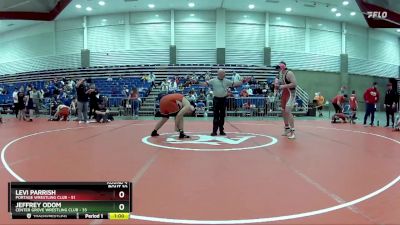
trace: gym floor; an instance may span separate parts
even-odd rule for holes
[[[137,120],[117,120],[108,124],[78,124],[74,122],[48,122],[44,117],[31,123],[18,121],[8,116],[0,130],[0,138],[2,165],[0,172],[0,196],[2,209],[7,208],[7,181],[133,181],[133,209],[131,220],[118,222],[122,224],[148,224],[171,223],[202,224],[236,224],[255,223],[278,224],[400,224],[400,147],[400,133],[381,127],[364,127],[359,124],[332,124],[326,119],[297,118],[296,128],[297,140],[290,140],[281,136],[282,126],[280,119],[241,118],[228,118],[226,125],[227,137],[208,137],[212,125],[211,118],[187,118],[185,126],[192,139],[183,141],[177,140],[173,128],[173,119],[160,130],[161,136],[154,138],[149,136],[156,122],[153,118]],[[116,222],[104,220],[80,221],[25,221],[11,220],[5,210],[0,210],[0,224],[110,224]],[[383,115],[379,114],[380,125],[384,125]]]

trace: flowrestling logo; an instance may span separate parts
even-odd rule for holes
[[[209,134],[200,132],[187,133],[192,137],[188,139],[179,139],[178,135],[169,133],[165,134],[161,134],[159,137],[153,138],[148,136],[143,138],[142,141],[144,143],[159,148],[179,150],[194,151],[228,151],[249,150],[254,149],[265,148],[274,144],[277,143],[277,139],[273,137],[266,135],[252,133],[248,133],[228,132],[226,136],[210,136]]]
[[[368,0],[356,0],[357,3],[360,9],[363,14],[366,21],[371,28],[400,28],[400,17],[399,12],[396,6],[396,1]]]
[[[388,16],[388,12],[386,11],[367,11],[367,17],[370,19],[386,19]]]
[[[228,145],[237,145],[242,143],[252,138],[257,137],[255,136],[248,136],[238,135],[235,137],[230,138],[228,137],[203,135],[199,134],[194,134],[196,135],[192,135],[193,140],[191,140],[179,139],[177,134],[166,139],[166,142],[170,144],[192,144],[207,145],[220,146],[225,144]]]

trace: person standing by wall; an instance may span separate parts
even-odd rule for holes
[[[98,99],[97,95],[99,94],[98,90],[96,88],[95,84],[91,84],[90,86],[89,103],[89,121],[93,115],[93,119],[95,116],[95,112],[97,109],[98,103]]]
[[[78,115],[78,119],[79,123],[89,123],[88,118],[88,107],[89,95],[91,91],[89,88],[89,91],[87,87],[86,80],[84,79],[82,79],[78,81],[76,85],[77,95],[78,104],[77,102]]]
[[[24,88],[22,87],[21,86],[20,90],[17,95],[18,99],[17,108],[18,114],[17,118],[20,120],[21,120],[23,119],[25,122],[26,118],[26,110],[25,112],[26,107],[25,103],[27,99],[25,97]]]
[[[336,113],[342,113],[343,111],[343,105],[347,99],[348,96],[346,94],[344,95],[339,94],[333,99],[332,100],[332,105],[334,106],[335,112]]]
[[[364,99],[366,103],[366,110],[364,118],[364,126],[369,126],[366,124],[369,116],[371,115],[371,121],[369,125],[372,126],[374,126],[374,121],[376,108],[376,104],[379,102],[379,98],[380,94],[377,88],[377,82],[374,82],[372,86],[373,87],[368,88],[364,93]]]
[[[130,101],[132,102],[131,107],[132,105],[133,115],[136,120],[137,119],[139,115],[139,109],[141,101],[138,90],[136,87],[134,87],[131,92],[130,95]]]
[[[320,92],[319,92],[315,93],[314,101],[315,100],[317,105],[316,109],[317,109],[319,113],[319,117],[322,117],[323,116],[322,112],[324,103],[325,103],[325,99],[324,96],[322,96]]]
[[[397,108],[398,100],[398,96],[396,91],[392,88],[392,84],[388,82],[387,87],[388,88],[385,95],[384,107],[386,112],[386,126],[384,127],[389,127],[389,122],[391,116],[392,125],[392,128],[394,128],[394,117]]]
[[[36,116],[37,117],[39,117],[40,97],[40,92],[34,87],[33,86],[32,93],[33,105]]]
[[[354,122],[356,121],[354,121],[357,117],[357,115],[356,115],[358,107],[358,101],[355,90],[353,90],[351,95],[349,99],[350,108],[351,112],[351,121]]]
[[[27,100],[26,105],[26,109],[28,110],[29,116],[29,120],[27,121],[32,122],[33,120],[33,115],[34,109],[33,94],[34,96],[33,91],[33,86],[29,85],[28,86],[26,96]]]
[[[17,119],[18,117],[18,109],[19,111],[18,106],[18,89],[15,87],[14,91],[12,95],[13,97],[14,109],[16,117]]]

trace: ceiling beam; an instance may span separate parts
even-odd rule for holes
[[[46,13],[40,12],[10,12],[12,11],[4,12],[0,12],[0,20],[30,20],[47,21],[51,21],[55,19],[72,1],[73,0],[60,0],[51,11]]]

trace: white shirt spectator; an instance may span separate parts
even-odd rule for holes
[[[45,90],[41,89],[39,91],[39,98],[42,99],[44,98],[44,91]]]
[[[213,92],[214,91],[209,91],[209,93],[207,95],[207,101],[212,101],[214,97]]]
[[[18,103],[18,91],[16,90],[14,91],[12,97],[13,95],[13,101],[14,103]]]
[[[249,88],[246,90],[249,95],[253,95],[253,90],[250,88]]]
[[[170,85],[169,90],[174,91],[178,90],[177,83],[174,81],[170,83]]]
[[[267,97],[269,101],[270,102],[274,102],[275,100],[275,96],[272,94]]]
[[[205,74],[205,80],[208,81],[208,80],[212,79],[212,75],[208,72]]]
[[[169,88],[170,85],[168,81],[164,80],[161,84],[161,91],[167,92]]]
[[[241,81],[241,77],[238,73],[234,72],[232,79],[233,82],[237,82]]]
[[[189,92],[189,96],[188,94],[187,99],[191,102],[196,102],[197,98],[197,97],[196,93],[190,94]]]
[[[148,81],[150,83],[155,81],[156,79],[156,77],[154,73],[150,73],[150,75]]]

